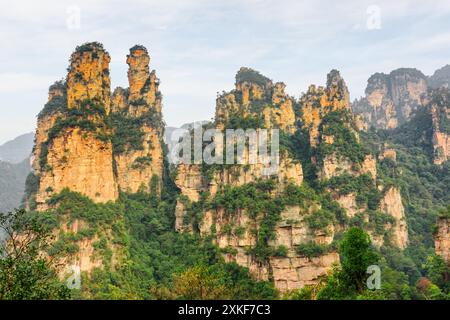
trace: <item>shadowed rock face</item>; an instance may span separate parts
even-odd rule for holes
[[[450,159],[450,89],[446,88],[441,88],[431,91],[430,96],[430,101],[428,106],[431,112],[433,134],[432,141],[433,149],[434,153],[433,156],[435,164],[440,165]]]
[[[434,89],[443,88],[450,88],[450,65],[447,65],[435,71],[433,75],[429,77],[429,81],[428,82],[430,87]]]
[[[447,263],[450,267],[450,218],[440,218],[438,222],[437,228],[437,232],[435,236],[435,250],[436,254],[440,255]]]
[[[355,101],[352,106],[354,113],[359,114],[362,116],[367,127],[374,127],[378,129],[392,129],[409,120],[416,109],[422,106],[422,100],[428,89],[427,77],[417,69],[401,68],[393,71],[389,74],[379,73],[374,74],[369,78],[364,98]]]
[[[23,197],[25,186],[26,178],[30,171],[30,162],[28,158],[19,163],[15,164],[7,162],[0,161],[0,212],[7,212],[11,211],[20,206]]]

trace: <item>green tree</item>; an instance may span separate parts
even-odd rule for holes
[[[362,292],[365,288],[367,276],[367,266],[374,264],[377,260],[377,256],[371,244],[371,241],[369,235],[361,229],[352,226],[346,233],[343,240],[340,245],[339,251],[341,256],[341,262],[342,270],[340,277],[343,283],[347,288]]]
[[[41,215],[28,213],[23,210],[17,210],[13,213],[5,214],[0,212],[0,234],[3,234],[2,244],[0,248],[0,299],[12,299],[16,300],[23,299],[29,300],[34,299],[64,299],[69,298],[69,289],[58,280],[55,270],[55,260],[50,259],[42,254],[49,244],[51,240],[50,227],[43,221],[44,215]]]
[[[446,293],[450,293],[450,269],[447,265],[443,258],[437,255],[431,255],[427,257],[426,263],[423,266],[427,276],[432,282]]]

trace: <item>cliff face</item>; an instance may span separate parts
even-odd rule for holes
[[[77,48],[71,57],[69,70],[66,80],[57,82],[49,88],[49,100],[39,115],[33,159],[33,175],[37,181],[37,189],[32,192],[26,204],[40,211],[48,210],[53,211],[66,210],[65,205],[60,209],[59,201],[63,201],[69,191],[80,193],[82,198],[79,203],[87,204],[91,200],[98,204],[117,200],[121,190],[133,193],[140,191],[159,193],[163,171],[163,162],[162,139],[164,129],[161,112],[161,95],[158,89],[159,83],[154,71],[149,71],[149,56],[147,50],[141,46],[131,47],[127,62],[129,66],[128,76],[131,87],[127,89],[117,88],[111,97],[109,70],[109,55],[100,43],[87,43]],[[63,241],[68,234],[81,239],[74,242],[78,249],[75,255],[65,257],[65,263],[77,266],[83,271],[89,271],[96,267],[114,264],[121,255],[121,249],[113,243],[113,235],[111,228],[105,227],[89,237],[83,236],[91,226],[87,220],[78,216],[70,218],[71,210],[56,214],[66,220],[55,232],[58,241]],[[102,249],[113,252],[108,262],[98,255],[98,243],[102,243]],[[115,217],[112,223],[119,223],[123,217]],[[83,235],[76,235],[82,230]]]
[[[392,129],[409,120],[414,111],[421,106],[422,97],[426,94],[428,88],[427,77],[415,69],[403,68],[392,71],[389,75],[382,73],[376,73],[369,78],[365,98],[355,101],[352,106],[354,112],[361,115],[366,123],[367,127],[374,127],[378,129]]]
[[[71,57],[69,71],[65,85],[61,84],[52,86],[49,91],[49,107],[41,112],[38,122],[34,163],[34,167],[40,180],[39,189],[35,198],[39,209],[45,209],[47,200],[54,194],[61,192],[65,187],[73,191],[83,193],[95,201],[100,202],[114,200],[119,196],[113,171],[112,148],[112,141],[101,138],[110,135],[111,131],[107,124],[106,119],[110,109],[110,103],[109,54],[100,46],[92,44],[78,47]]]
[[[435,71],[433,75],[429,77],[428,82],[430,87],[434,89],[443,88],[450,88],[450,65],[447,65]]]
[[[435,252],[439,255],[450,265],[450,218],[440,218],[438,222],[437,228],[437,232],[435,236]]]
[[[450,158],[450,93],[449,89],[437,89],[430,92],[431,100],[429,106],[431,112],[433,136],[432,141],[434,152],[434,164],[440,165]]]
[[[114,157],[116,168],[118,185],[122,190],[134,193],[140,190],[159,192],[163,171],[163,154],[162,149],[163,127],[161,109],[162,97],[158,88],[159,83],[154,70],[150,74],[149,67],[150,58],[146,49],[141,46],[136,46],[130,49],[130,53],[127,57],[129,86],[129,91],[120,88],[115,90],[113,97],[113,117],[120,133],[124,133],[126,137],[125,142],[134,141],[137,134],[138,144],[132,143],[126,143],[120,148],[116,148]]]
[[[159,83],[154,71],[149,71],[149,54],[143,46],[133,46],[127,59],[129,66],[128,76],[130,84],[130,89],[117,88],[111,98],[109,72],[109,56],[102,46],[96,43],[79,46],[72,56],[67,80],[58,82],[51,86],[49,92],[49,100],[44,109],[39,115],[34,154],[33,168],[40,181],[36,199],[39,209],[45,209],[47,200],[65,188],[82,193],[97,202],[105,202],[118,199],[119,189],[133,193],[139,190],[150,190],[153,185],[155,192],[159,192],[163,168],[162,136],[163,128],[161,109],[161,95],[158,89]]]
[[[327,76],[327,84],[325,88],[322,86],[316,87],[315,85],[311,85],[308,89],[307,93],[301,97],[299,102],[302,107],[302,113],[300,117],[304,127],[308,129],[310,138],[310,144],[313,146],[317,145],[319,138],[319,127],[325,115],[333,111],[348,110],[350,105],[349,100],[350,102],[349,92],[344,80],[342,78],[337,70],[332,70]]]
[[[216,109],[216,120],[218,124],[218,128],[222,128],[225,123],[238,116],[250,117],[255,117],[261,120],[261,124],[267,128],[279,128],[289,132],[293,132],[295,123],[294,100],[284,92],[285,84],[280,82],[275,84],[269,79],[265,77],[258,72],[248,68],[241,68],[236,76],[235,90],[228,93],[224,93],[217,98]]]
[[[400,192],[397,187],[389,187],[385,193],[381,201],[380,206],[380,210],[384,212],[393,217],[395,222],[392,228],[391,240],[394,245],[401,249],[405,249],[408,243],[408,230],[406,220],[405,211],[403,206]]]
[[[346,219],[362,219],[364,228],[372,233],[374,243],[383,244],[384,234],[389,235],[394,245],[402,249],[406,246],[408,234],[399,189],[385,189],[376,208],[366,202],[361,202],[369,192],[376,193],[384,187],[377,185],[376,159],[360,145],[357,122],[350,112],[349,93],[344,81],[337,70],[332,70],[328,76],[326,88],[312,86],[298,102],[283,94],[284,84],[278,83],[273,85],[271,80],[248,68],[241,68],[236,77],[236,89],[228,93],[224,93],[217,98],[215,127],[220,129],[259,124],[269,128],[279,128],[285,135],[285,141],[305,135],[311,149],[310,162],[317,174],[318,182],[329,186],[324,194],[312,195],[316,192],[304,184],[302,164],[295,155],[295,149],[305,147],[295,144],[286,146],[289,151],[280,153],[279,173],[271,177],[263,176],[262,164],[227,165],[210,167],[206,165],[178,164],[175,182],[181,192],[176,208],[176,230],[180,232],[194,232],[211,237],[223,252],[225,259],[247,267],[256,278],[273,281],[277,288],[283,291],[299,288],[314,283],[331,268],[332,264],[340,262],[334,246],[335,240],[348,226]],[[358,189],[348,192],[348,179],[358,181],[365,193]],[[381,214],[385,221],[381,228],[375,224]],[[280,103],[285,103],[287,112],[281,112]],[[343,210],[341,218],[334,210]]]
[[[78,47],[71,57],[70,62],[69,72],[67,76],[67,96],[68,108],[78,108],[87,101],[91,100],[101,103],[106,114],[109,114],[110,108],[110,82],[109,71],[110,55],[101,47],[90,44],[86,44]]]

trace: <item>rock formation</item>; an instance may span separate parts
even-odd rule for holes
[[[176,208],[176,230],[180,232],[196,232],[205,237],[211,237],[223,252],[225,259],[247,267],[257,279],[272,280],[279,290],[288,291],[315,283],[340,259],[333,247],[335,236],[345,230],[346,224],[332,219],[329,204],[321,202],[320,198],[308,198],[304,183],[302,163],[289,151],[281,154],[278,174],[269,178],[262,174],[263,165],[257,164],[210,166],[198,164],[180,164],[177,168],[176,184],[181,192]],[[250,68],[241,68],[236,77],[236,88],[230,92],[224,92],[216,100],[216,120],[211,126],[220,129],[260,125],[266,128],[279,128],[290,139],[301,131],[306,133],[312,149],[311,162],[321,183],[348,176],[364,181],[366,189],[376,190],[376,158],[360,146],[356,119],[351,115],[348,88],[337,70],[333,70],[328,74],[326,88],[311,86],[306,94],[297,101],[283,93],[284,84],[276,83]],[[384,189],[384,196],[376,209],[391,219],[382,228],[382,232],[390,233],[393,244],[402,249],[407,245],[407,231],[403,207],[398,189]],[[334,185],[326,191],[349,218],[359,215],[365,216],[368,224],[374,224],[367,204],[360,204],[359,189],[352,193],[343,193]],[[285,200],[297,192],[306,192],[299,204],[294,200]],[[247,208],[245,196],[246,192],[256,192],[251,198],[252,205]],[[279,204],[280,212],[272,207],[272,201],[288,201],[287,205]],[[302,248],[311,248],[318,252],[310,256]],[[325,224],[314,224],[315,219],[329,219]],[[233,197],[242,198],[235,208],[232,204]],[[261,235],[269,231],[271,236],[262,240]],[[378,241],[374,232],[373,240],[383,244],[383,239]],[[268,202],[261,208],[258,201]]]
[[[111,130],[108,126],[106,118],[110,110],[110,102],[109,55],[100,44],[93,43],[77,47],[76,51],[71,56],[69,70],[65,84],[59,83],[52,86],[49,91],[49,102],[39,116],[36,136],[35,159],[33,167],[39,178],[39,189],[36,195],[36,201],[40,209],[46,208],[46,202],[52,195],[60,192],[65,188],[82,193],[99,203],[117,199],[118,191],[113,169],[113,148],[111,140],[101,138],[111,136]]]
[[[385,193],[381,201],[380,206],[380,210],[388,214],[393,217],[395,222],[392,228],[391,240],[394,245],[401,249],[405,249],[408,243],[408,229],[406,221],[405,211],[403,206],[400,192],[397,187],[389,187]]]
[[[445,88],[450,88],[450,65],[447,65],[435,71],[433,75],[429,77],[428,81],[429,87],[434,88],[432,89]]]
[[[429,106],[431,112],[433,137],[432,138],[432,142],[434,153],[433,157],[435,164],[440,165],[444,162],[450,159],[450,90],[441,88],[431,91],[431,99]]]
[[[338,70],[332,70],[327,76],[327,85],[325,88],[322,86],[316,87],[315,85],[311,85],[306,93],[301,97],[299,102],[302,107],[302,113],[300,119],[302,122],[304,127],[308,129],[310,138],[310,143],[313,147],[318,143],[319,135],[319,127],[325,115],[330,112],[349,109],[350,103],[349,91]]]
[[[128,74],[130,89],[117,88],[111,96],[109,72],[110,56],[100,43],[88,43],[76,48],[71,57],[67,78],[52,85],[49,90],[49,100],[39,115],[33,159],[33,174],[37,187],[26,202],[29,207],[41,211],[48,210],[52,212],[59,209],[58,202],[51,199],[69,191],[80,193],[97,203],[103,203],[118,200],[120,190],[133,193],[143,191],[159,194],[163,172],[163,154],[162,139],[164,130],[161,112],[161,94],[158,89],[159,82],[154,71],[149,71],[149,56],[147,50],[141,46],[131,48],[127,61],[129,68]],[[89,237],[80,236],[76,244],[79,249],[74,256],[66,258],[66,264],[75,264],[82,271],[89,271],[95,267],[104,266],[106,262],[99,258],[95,246],[100,241],[104,241],[103,247],[113,251],[110,265],[115,263],[121,254],[119,249],[114,243],[111,228],[106,228]],[[69,218],[70,212],[60,213],[63,225],[55,232],[59,242],[68,234],[76,234],[90,227],[88,222],[81,218]]]
[[[441,217],[438,221],[437,227],[437,231],[435,235],[435,250],[436,254],[441,256],[447,263],[450,267],[450,218]]]
[[[58,82],[51,86],[49,92],[49,101],[38,117],[33,167],[40,182],[36,197],[37,204],[41,209],[45,209],[47,200],[65,188],[82,193],[97,202],[105,202],[118,199],[119,190],[137,192],[141,187],[149,191],[152,180],[158,190],[161,182],[163,167],[162,142],[163,128],[161,109],[161,95],[158,89],[158,82],[154,71],[149,72],[149,54],[143,46],[136,46],[131,49],[128,57],[130,89],[117,88],[111,98],[109,72],[109,55],[100,44],[92,43],[78,47],[72,56],[67,80]]]
[[[235,89],[228,93],[224,93],[217,98],[216,109],[216,119],[219,128],[233,117],[240,116],[251,116],[256,117],[262,121],[261,125],[263,125],[267,128],[279,128],[291,132],[294,128],[295,123],[294,100],[284,92],[285,84],[280,82],[275,84],[269,79],[262,75],[258,72],[248,68],[241,68],[236,75]]]
[[[152,188],[157,188],[153,191],[159,192],[163,170],[163,155],[162,151],[163,127],[161,109],[162,97],[158,88],[159,82],[154,71],[150,72],[149,67],[150,58],[146,49],[141,46],[136,46],[130,49],[130,53],[127,57],[129,86],[129,91],[120,88],[116,89],[113,95],[113,118],[118,127],[118,131],[128,131],[123,133],[131,140],[138,138],[138,146],[129,143],[120,148],[116,148],[114,157],[119,188],[125,191],[134,193],[141,189],[148,191]],[[132,137],[135,133],[140,137]]]
[[[379,129],[392,129],[397,127],[410,119],[416,109],[421,106],[421,100],[428,90],[427,77],[417,69],[405,68],[393,70],[390,74],[376,73],[369,78],[365,92],[366,96],[360,100],[356,100],[352,105],[354,113],[361,115],[366,123],[368,128],[373,127]]]

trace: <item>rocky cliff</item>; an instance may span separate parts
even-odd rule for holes
[[[71,57],[67,78],[50,86],[48,101],[38,118],[33,159],[33,172],[28,179],[28,198],[26,203],[29,208],[42,211],[59,212],[61,226],[56,232],[58,243],[69,237],[75,239],[75,244],[79,249],[74,256],[70,256],[66,262],[77,265],[84,271],[89,271],[95,267],[112,265],[121,252],[113,243],[113,233],[110,225],[98,230],[98,225],[94,227],[90,218],[73,214],[78,208],[68,208],[63,205],[65,198],[81,197],[77,203],[92,206],[117,200],[121,191],[133,193],[143,191],[159,194],[163,170],[163,154],[162,139],[164,129],[161,112],[161,94],[158,89],[159,83],[154,71],[149,71],[149,56],[147,51],[142,45],[131,48],[127,60],[129,67],[128,75],[130,88],[125,89],[117,88],[111,96],[109,70],[110,56],[100,43],[87,43],[76,48]],[[93,254],[101,241],[103,249],[111,250],[113,258],[108,263]],[[124,218],[119,216],[111,220],[112,224],[119,223]],[[87,229],[97,231],[86,237]],[[74,191],[78,196],[69,194]]]
[[[437,231],[435,235],[435,252],[439,255],[450,265],[450,219],[442,217],[438,221],[437,227]]]
[[[98,202],[105,202],[117,199],[118,191],[113,169],[113,149],[111,140],[104,138],[111,135],[111,129],[106,121],[110,111],[110,102],[109,55],[102,46],[94,43],[77,47],[76,51],[71,56],[69,70],[65,83],[57,83],[49,88],[49,101],[38,118],[38,126],[36,134],[35,160],[33,166],[40,182],[36,197],[36,201],[39,209],[46,208],[46,202],[53,194],[57,194],[65,188],[82,193]]]
[[[112,116],[116,127],[116,145],[114,157],[118,184],[121,190],[134,193],[140,190],[159,192],[163,170],[163,124],[161,111],[162,97],[158,88],[159,84],[155,71],[149,72],[150,58],[146,49],[141,46],[136,46],[130,49],[130,53],[127,57],[129,90],[119,88],[114,91],[112,104],[113,112]]]
[[[430,96],[431,96],[431,100],[429,104],[429,108],[431,113],[432,123],[432,130],[433,134],[432,139],[434,163],[440,165],[444,162],[450,159],[450,90],[442,88],[431,91]]]
[[[291,132],[294,128],[295,123],[294,100],[284,92],[285,84],[281,82],[275,83],[258,72],[249,68],[242,67],[236,75],[235,89],[227,93],[223,93],[217,98],[216,109],[216,120],[219,128],[223,128],[224,124],[232,122],[232,120],[241,117],[254,117],[261,122],[259,128],[279,128]]]
[[[365,93],[365,97],[352,103],[353,112],[362,116],[367,127],[374,127],[378,129],[393,129],[404,123],[410,119],[415,110],[421,106],[421,98],[426,94],[428,87],[428,79],[423,73],[416,69],[406,68],[393,70],[390,74],[376,73],[369,78]]]
[[[182,232],[193,232],[212,239],[221,249],[227,261],[234,261],[248,268],[258,279],[271,280],[283,292],[315,283],[339,260],[335,246],[336,240],[349,225],[358,223],[372,234],[373,242],[381,246],[387,238],[396,246],[402,249],[408,244],[408,232],[401,198],[398,188],[377,185],[376,158],[359,143],[357,119],[351,115],[348,88],[337,70],[333,70],[328,74],[326,87],[311,86],[306,94],[298,101],[284,94],[284,84],[276,83],[250,68],[241,68],[236,77],[236,88],[230,92],[224,92],[217,98],[215,122],[211,126],[222,130],[226,128],[280,128],[282,136],[279,172],[271,176],[263,176],[261,164],[226,165],[178,164],[175,182],[181,192],[176,208],[176,230]],[[304,181],[302,160],[314,169],[316,182],[323,186],[324,191],[311,189]],[[300,154],[297,150],[310,150]],[[376,196],[377,202],[368,199]]]
[[[100,44],[91,43],[78,47],[72,56],[66,81],[59,81],[50,87],[48,102],[38,118],[33,167],[39,179],[39,188],[36,193],[36,202],[40,208],[45,208],[47,200],[65,188],[82,193],[97,202],[105,202],[118,199],[119,190],[136,192],[141,188],[150,191],[151,179],[158,190],[163,167],[162,145],[163,127],[161,111],[161,95],[158,89],[158,81],[154,71],[149,72],[149,54],[143,46],[133,46],[127,59],[129,66],[128,76],[130,89],[116,89],[111,99],[109,71],[109,55]]]

